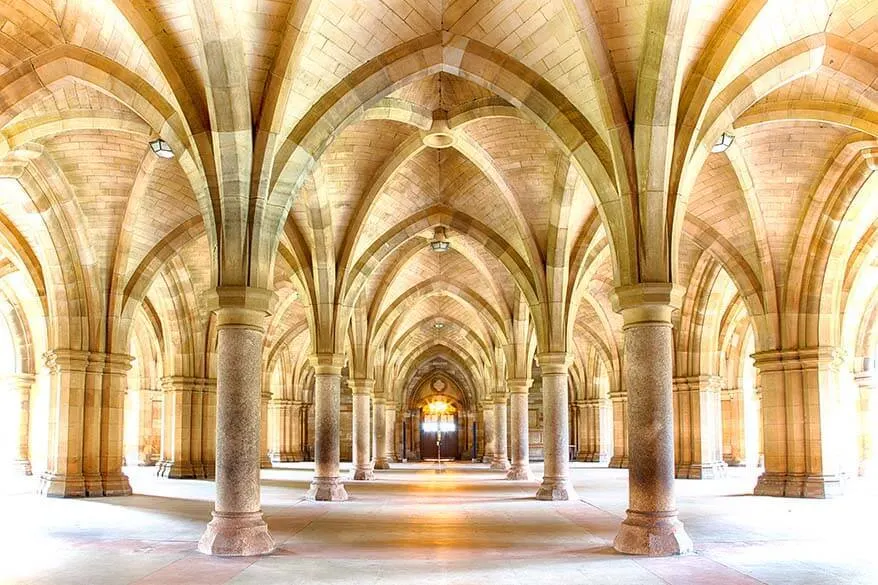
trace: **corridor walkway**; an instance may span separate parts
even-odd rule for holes
[[[0,583],[79,584],[211,584],[330,583],[334,584],[447,583],[490,585],[507,583],[660,584],[878,584],[872,527],[876,525],[875,489],[861,482],[851,486],[848,496],[830,501],[762,498],[746,495],[753,478],[736,470],[729,479],[717,481],[677,481],[681,516],[696,544],[697,554],[687,557],[656,559],[626,557],[612,552],[611,543],[626,506],[626,471],[574,464],[574,483],[583,501],[570,503],[534,501],[535,484],[506,481],[483,465],[450,464],[445,474],[436,474],[430,465],[397,465],[374,482],[346,484],[352,500],[346,503],[314,503],[301,500],[312,473],[306,463],[263,471],[263,506],[279,551],[264,558],[225,559],[202,556],[194,548],[212,508],[212,482],[156,480],[149,468],[127,469],[138,496],[84,500],[46,500],[27,493],[33,484],[7,485],[0,499],[0,511],[11,529],[3,531]]]

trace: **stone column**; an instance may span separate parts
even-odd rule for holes
[[[624,323],[623,386],[629,390],[629,509],[614,542],[615,549],[621,553],[657,556],[691,553],[693,545],[677,515],[674,487],[674,434],[672,376],[674,348],[671,319],[673,307],[680,307],[681,288],[662,284],[617,288],[613,297],[614,308],[623,315]]]
[[[270,312],[275,297],[271,291],[239,287],[224,287],[213,290],[208,298],[209,305],[216,313],[217,346],[216,471],[216,497],[214,515],[197,545],[201,553],[223,556],[246,556],[269,553],[276,547],[263,518],[260,503],[260,479],[262,352],[265,318]]]
[[[745,466],[745,419],[744,391],[740,388],[730,388],[722,391],[722,425],[723,447],[723,461],[729,466]]]
[[[609,395],[612,407],[613,427],[613,453],[609,463],[609,468],[628,468],[629,464],[629,439],[628,426],[629,422],[628,401],[628,394],[625,390],[618,392],[611,392]]]
[[[387,401],[385,405],[385,452],[388,462],[394,459],[394,455],[396,442],[396,424],[397,406],[395,402]]]
[[[73,350],[58,349],[45,353],[46,365],[51,374],[49,407],[50,411],[49,436],[49,445],[47,469],[41,476],[40,494],[51,497],[81,497],[86,495],[83,473],[83,426],[86,367],[88,363],[88,352]]]
[[[261,422],[260,431],[260,468],[265,469],[269,469],[273,467],[269,454],[268,437],[268,410],[272,395],[270,391],[264,391],[261,393],[260,408],[260,418]]]
[[[507,411],[507,394],[501,390],[494,394],[494,453],[491,462],[491,470],[508,471],[510,467],[508,455]]]
[[[534,478],[529,465],[529,417],[528,392],[534,380],[530,379],[514,379],[507,381],[507,387],[510,394],[510,433],[512,453],[512,464],[507,473],[506,478],[510,480],[523,480],[532,481]]]
[[[814,347],[779,351],[765,351],[754,354],[762,391],[762,410],[764,437],[765,471],[759,478],[754,493],[758,495],[822,498],[842,492],[837,444],[841,429],[838,418],[840,352],[834,347]]]
[[[722,459],[721,385],[722,379],[718,376],[675,377],[673,381],[675,432],[676,477],[687,479],[711,479],[725,476],[726,466]]]
[[[369,455],[370,431],[370,396],[374,388],[374,380],[368,379],[349,379],[348,383],[352,392],[352,427],[353,431],[352,436],[353,441],[352,448],[352,480],[370,480],[374,478]]]
[[[8,377],[6,381],[7,386],[6,391],[11,394],[10,405],[14,405],[17,411],[16,423],[15,428],[11,430],[10,436],[13,440],[11,459],[10,463],[12,472],[16,474],[30,476],[32,472],[29,456],[29,427],[30,393],[36,378],[33,374],[15,374]]]
[[[589,422],[589,413],[585,400],[576,400],[573,405],[573,422],[575,422],[575,434],[577,448],[575,461],[588,461],[589,455],[591,451],[591,440]]]
[[[494,455],[496,440],[496,434],[494,421],[495,417],[495,412],[492,398],[489,398],[482,401],[482,418],[483,416],[482,430],[484,438],[484,452],[482,461],[485,463],[493,463]]]
[[[315,416],[315,445],[314,449],[315,473],[307,497],[312,500],[327,501],[346,501],[348,496],[339,474],[340,446],[339,432],[341,371],[344,364],[344,356],[339,354],[318,354],[311,357],[315,370],[314,402]]]
[[[386,423],[386,400],[383,395],[375,395],[373,401],[373,469],[378,470],[385,470],[390,468],[387,454]]]
[[[191,416],[193,379],[180,376],[169,376],[161,380],[163,394],[162,441],[162,457],[157,467],[156,474],[161,477],[176,479],[195,478],[195,473],[190,458],[192,420]]]
[[[569,478],[569,430],[568,385],[569,367],[573,357],[567,353],[556,352],[539,354],[538,359],[542,374],[544,421],[544,474],[542,483],[536,495],[538,500],[571,500],[577,497]]]
[[[132,493],[128,477],[122,473],[122,465],[124,457],[124,402],[127,385],[127,373],[131,368],[132,356],[125,354],[103,354],[104,368],[102,378],[102,386],[100,448],[100,471],[103,496],[124,496]]]
[[[876,380],[873,369],[855,374],[855,380],[859,393],[859,412],[860,420],[859,439],[860,447],[858,455],[859,460],[858,469],[858,476],[869,477],[875,474],[875,452],[874,447],[875,433],[878,428],[878,409],[875,404],[876,400]]]
[[[598,442],[597,449],[597,462],[608,462],[610,458],[613,444],[613,419],[612,404],[609,398],[598,399],[598,434],[597,438]]]
[[[304,461],[303,418],[304,409],[302,401],[293,401],[291,405],[291,456],[290,461],[297,462]]]
[[[276,462],[289,462],[302,460],[296,458],[296,430],[297,418],[293,415],[296,409],[292,400],[279,398],[272,398],[269,404],[269,409],[274,419],[274,433],[273,444],[270,449],[272,460]]]
[[[201,464],[204,478],[213,479],[216,475],[216,452],[217,440],[216,436],[217,424],[217,383],[215,378],[203,378],[196,381],[196,386],[201,392],[202,401],[201,436]]]

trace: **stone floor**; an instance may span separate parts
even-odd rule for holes
[[[310,503],[302,500],[311,473],[305,464],[263,471],[263,505],[279,551],[264,558],[222,559],[201,556],[194,548],[211,511],[212,482],[156,479],[149,468],[129,469],[135,497],[51,501],[32,495],[33,483],[3,482],[0,583],[76,584],[150,584],[391,583],[532,584],[713,584],[878,584],[875,530],[878,487],[861,481],[849,486],[848,496],[826,501],[761,498],[747,495],[754,477],[738,469],[726,480],[677,482],[681,516],[696,544],[697,554],[669,559],[636,558],[615,554],[610,545],[626,506],[626,472],[575,463],[574,480],[582,502],[548,503],[533,500],[536,484],[506,481],[483,465],[450,465],[443,475],[426,465],[408,464],[381,473],[375,482],[347,484],[351,499],[348,503]]]

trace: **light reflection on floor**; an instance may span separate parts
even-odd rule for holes
[[[156,479],[149,468],[129,468],[135,497],[76,500],[45,500],[31,494],[35,481],[4,483],[0,504],[5,524],[0,536],[4,559],[0,568],[0,583],[78,584],[363,583],[546,583],[703,584],[716,583],[827,584],[878,583],[873,533],[878,514],[876,485],[857,482],[849,486],[849,496],[829,501],[759,498],[748,495],[754,479],[747,471],[732,470],[728,479],[716,481],[677,481],[680,514],[698,549],[696,556],[651,560],[614,554],[610,544],[626,507],[626,471],[574,463],[574,484],[584,502],[542,503],[533,498],[537,483],[509,482],[485,465],[449,464],[445,473],[436,473],[434,464],[396,464],[392,470],[377,472],[378,481],[348,483],[349,503],[313,503],[302,500],[312,472],[305,463],[263,471],[263,506],[278,547],[276,554],[256,559],[215,559],[195,553],[195,544],[209,516],[214,487],[211,482]]]

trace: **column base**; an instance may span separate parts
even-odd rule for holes
[[[47,472],[41,475],[39,492],[41,496],[66,498],[75,497],[84,497],[86,493],[84,479],[81,475],[69,476]]]
[[[191,463],[187,462],[179,462],[171,460],[160,460],[157,466],[156,476],[171,479],[192,479],[196,478],[196,473]]]
[[[508,469],[506,476],[506,480],[514,480],[533,481],[534,477],[528,464],[514,464]]]
[[[216,475],[216,461],[210,461],[202,463],[202,467],[203,475],[198,477],[201,479],[206,479],[210,480],[215,479]]]
[[[118,473],[102,477],[102,495],[107,497],[118,496],[130,496],[132,493],[132,489],[130,485],[129,478],[124,474],[120,472]]]
[[[273,468],[272,462],[268,455],[266,454],[260,458],[260,469],[269,469]]]
[[[391,468],[388,459],[376,459],[373,463],[373,470],[387,470]]]
[[[339,477],[315,477],[312,481],[308,492],[305,498],[315,501],[347,501],[348,495]]]
[[[778,474],[765,472],[758,479],[753,495],[765,496],[809,498],[823,499],[843,494],[843,480],[837,476],[811,476],[788,474]]]
[[[614,541],[614,547],[616,551],[626,554],[657,557],[687,554],[693,552],[693,544],[682,524],[677,518],[676,512],[657,512],[647,513],[628,510],[627,517],[622,523]]]
[[[32,476],[32,469],[30,461],[26,459],[16,459],[18,460],[13,460],[10,466],[10,470],[13,475],[28,476]]]
[[[717,479],[726,477],[726,464],[723,462],[712,462],[714,463],[694,464],[681,466],[676,469],[675,477],[679,479]]]
[[[536,494],[536,500],[553,501],[564,501],[577,499],[578,497],[568,478],[544,478]]]
[[[261,511],[252,513],[227,513],[213,512],[213,518],[207,527],[198,544],[198,551],[204,554],[216,556],[251,556],[267,554],[274,550],[275,544],[266,526]]]
[[[610,468],[625,469],[629,468],[629,460],[627,456],[624,457],[620,456],[614,456],[610,459],[608,467]]]
[[[490,469],[500,471],[506,471],[510,469],[510,464],[507,458],[500,458],[498,459],[493,459],[491,462]]]
[[[103,482],[100,474],[89,474],[83,474],[85,488],[85,492],[86,497],[99,497],[104,495],[103,490]]]
[[[351,475],[351,479],[359,481],[366,481],[374,479],[374,474],[370,465],[365,467],[357,467],[353,469]]]

